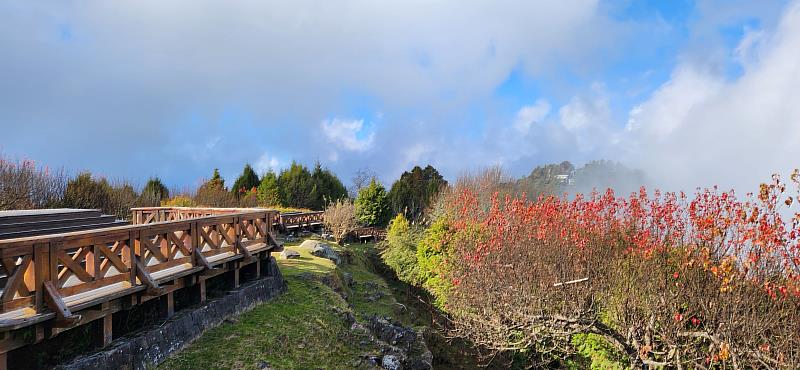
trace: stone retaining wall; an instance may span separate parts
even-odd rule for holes
[[[70,363],[60,366],[59,369],[145,369],[154,367],[199,337],[207,330],[218,326],[225,320],[250,310],[258,304],[269,300],[285,292],[287,287],[274,258],[270,257],[267,276],[245,284],[234,290],[228,292],[225,296],[208,301],[199,306],[180,311],[162,325],[153,327],[116,340],[109,346],[94,354],[77,358]]]

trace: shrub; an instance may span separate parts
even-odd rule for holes
[[[107,187],[109,203],[101,207],[106,213],[114,215],[120,219],[130,219],[131,213],[131,208],[137,206],[140,196],[131,184],[125,181],[118,181],[108,185],[108,189]]]
[[[79,174],[68,182],[64,195],[63,205],[70,208],[91,209],[98,209],[107,214],[114,215],[121,219],[127,219],[130,215],[130,209],[136,205],[141,199],[131,184],[124,181],[120,181],[113,183],[109,183],[107,179],[103,178],[95,179],[89,172],[84,172]]]
[[[161,205],[165,207],[193,207],[197,205],[193,198],[188,195],[177,195],[165,201],[163,201]]]
[[[254,188],[249,191],[240,193],[238,201],[238,207],[247,208],[258,207],[257,190]]]
[[[62,170],[52,171],[50,169],[37,167],[33,161],[24,161],[17,163],[6,160],[0,156],[0,210],[27,209],[48,208],[57,207],[61,205],[68,180]]]
[[[324,213],[324,225],[333,235],[337,242],[341,242],[344,237],[358,226],[356,218],[355,206],[351,200],[343,198],[329,204]]]
[[[420,285],[419,270],[419,265],[417,259],[415,233],[413,232],[409,223],[402,214],[398,214],[390,223],[387,233],[387,237],[382,243],[383,250],[381,256],[385,264],[394,270],[400,280],[408,283],[412,285]]]
[[[448,243],[451,236],[448,219],[443,217],[433,222],[429,228],[425,230],[424,237],[420,240],[416,249],[416,256],[419,273],[419,284],[433,294],[435,298],[435,303],[438,307],[443,308],[446,302],[447,291],[452,286],[451,282],[447,278],[447,265],[446,260],[449,253],[448,247]]]
[[[529,200],[523,195],[499,197],[497,193],[487,196],[466,185],[446,194],[449,233],[445,248],[433,268],[420,267],[421,275],[433,270],[447,284],[445,309],[451,315],[455,335],[466,337],[482,348],[515,352],[527,359],[529,366],[562,366],[575,350],[577,334],[594,334],[619,349],[633,367],[653,366],[701,368],[718,367],[765,367],[798,368],[800,360],[800,215],[785,223],[786,206],[791,206],[800,192],[800,173],[791,175],[799,193],[786,197],[786,185],[777,178],[761,187],[758,195],[740,200],[732,193],[711,189],[698,192],[691,200],[682,194],[640,191],[627,198],[616,197],[612,191],[569,199],[550,196]]]

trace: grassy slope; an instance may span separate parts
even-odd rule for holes
[[[371,245],[360,245],[350,248],[354,263],[337,268],[331,261],[312,256],[307,252],[289,244],[288,247],[301,252],[301,258],[293,260],[278,260],[282,272],[288,283],[288,292],[274,300],[240,316],[236,322],[224,324],[210,331],[183,351],[160,366],[165,369],[253,369],[265,362],[277,369],[339,369],[366,368],[364,363],[359,363],[361,355],[376,352],[377,348],[365,338],[359,337],[350,331],[343,314],[351,311],[358,319],[370,314],[390,315],[405,322],[409,319],[395,313],[398,306],[390,293],[384,280],[368,270],[364,258],[363,250]],[[309,278],[309,273],[316,277],[329,275],[340,281],[341,271],[350,272],[357,283],[354,289],[343,288],[354,309],[348,308],[348,302],[326,285]],[[366,300],[366,293],[381,290],[385,296],[374,302]]]
[[[356,244],[348,246],[343,254],[349,254],[352,263],[335,266],[331,261],[310,255],[307,251],[296,248],[298,244],[287,244],[287,248],[299,251],[302,257],[294,260],[277,260],[288,285],[287,293],[242,315],[234,322],[224,324],[208,332],[187,348],[160,366],[164,369],[259,369],[265,362],[275,369],[368,369],[361,356],[367,354],[377,354],[378,348],[367,339],[351,332],[344,317],[345,312],[352,313],[361,323],[369,315],[390,316],[408,326],[420,327],[430,323],[430,317],[424,309],[411,307],[416,298],[408,298],[408,290],[397,281],[385,280],[370,268],[369,255],[376,252],[373,244]],[[596,338],[582,337],[574,341],[579,353],[566,367],[576,369],[607,369],[622,368],[621,364],[611,359],[617,356]],[[462,346],[454,346],[435,336],[428,338],[428,344],[436,358],[436,368],[460,369],[477,368],[472,354]],[[347,300],[328,286],[317,280],[324,276],[329,276],[338,283]],[[356,283],[352,289],[341,285],[343,272],[351,273]],[[508,364],[494,362],[488,368],[507,368]],[[382,297],[374,301],[367,298],[377,291],[381,291]],[[395,297],[404,298],[405,305],[399,305]]]

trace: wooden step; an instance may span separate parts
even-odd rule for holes
[[[102,211],[95,209],[41,209],[37,210],[24,210],[0,211],[0,225],[13,224],[32,222],[74,219],[77,218],[85,218],[102,216]]]
[[[6,232],[0,232],[0,240],[43,235],[67,233],[68,232],[97,229],[129,225],[129,221],[119,221],[115,220],[114,222],[106,222],[94,224],[60,227],[49,227],[35,230]]]
[[[102,216],[79,218],[63,219],[25,222],[9,224],[0,224],[0,234],[4,233],[28,231],[53,228],[103,224],[110,224],[116,222],[116,217],[109,215],[100,215]]]

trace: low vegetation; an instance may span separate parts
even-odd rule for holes
[[[340,199],[330,204],[326,209],[324,215],[324,224],[326,229],[333,235],[337,242],[341,242],[349,233],[359,226],[356,217],[356,210],[352,200],[348,199]]]
[[[800,217],[796,212],[788,221],[783,220],[800,194],[800,173],[791,175],[798,192],[787,193],[787,185],[776,178],[761,187],[757,194],[740,199],[733,193],[712,189],[700,191],[691,198],[683,194],[647,192],[644,188],[628,197],[617,197],[613,191],[574,197],[540,196],[532,201],[525,194],[499,193],[510,188],[495,171],[463,179],[442,197],[436,219],[416,245],[401,233],[413,231],[396,220],[390,228],[384,259],[407,281],[428,290],[452,324],[450,334],[470,340],[490,358],[502,358],[521,366],[550,367],[580,366],[588,355],[592,367],[607,368],[610,362],[618,366],[793,368],[800,366]]]

